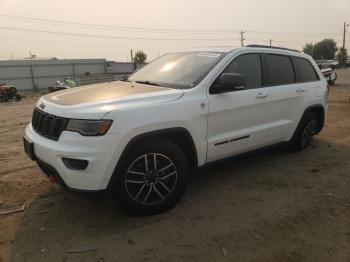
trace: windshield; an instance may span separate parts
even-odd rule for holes
[[[224,57],[225,53],[213,52],[186,52],[182,53],[171,53],[164,55],[138,71],[126,79],[126,81],[149,84],[152,85],[159,85],[174,88],[191,88],[198,84],[215,65]]]

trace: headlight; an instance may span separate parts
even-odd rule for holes
[[[71,119],[68,124],[66,130],[69,131],[77,132],[84,136],[98,136],[106,134],[112,124],[113,120],[87,120]]]

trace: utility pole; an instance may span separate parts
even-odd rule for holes
[[[270,44],[270,48],[272,45],[272,39],[269,40]]]
[[[346,64],[345,50],[346,36],[346,27],[350,25],[345,22],[344,23],[343,38],[343,48],[342,46],[343,50],[342,61],[339,62],[341,62],[345,64]]]
[[[132,48],[130,51],[131,59],[132,64],[134,61],[133,52]]]
[[[244,46],[244,42],[245,38],[243,36],[245,35],[243,34],[247,32],[242,30],[240,32],[241,37],[240,42],[241,40],[241,46],[243,47]]]
[[[343,50],[345,50],[345,45],[346,31],[346,22],[344,22],[343,38]]]

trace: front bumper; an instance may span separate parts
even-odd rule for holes
[[[61,179],[64,185],[71,189],[93,191],[103,190],[107,188],[110,179],[114,171],[117,162],[121,154],[121,151],[119,146],[120,138],[119,134],[107,134],[103,136],[87,137],[74,132],[64,131],[61,135],[58,141],[48,139],[36,133],[33,129],[30,123],[25,130],[25,136],[28,141],[34,143],[34,150],[39,166],[45,164],[57,172],[57,176]],[[63,163],[62,158],[84,159],[90,162],[85,170],[74,170],[70,169]]]

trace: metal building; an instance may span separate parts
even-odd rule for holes
[[[55,84],[57,80],[61,80],[65,77],[74,78],[78,85],[91,84],[91,83],[104,82],[119,79],[124,75],[132,73],[138,67],[143,65],[136,66],[132,63],[119,63],[111,61],[106,62],[106,59],[51,59],[41,60],[35,59],[33,60],[14,60],[0,61],[0,82],[4,82],[13,85],[20,90],[36,90],[46,88]]]

